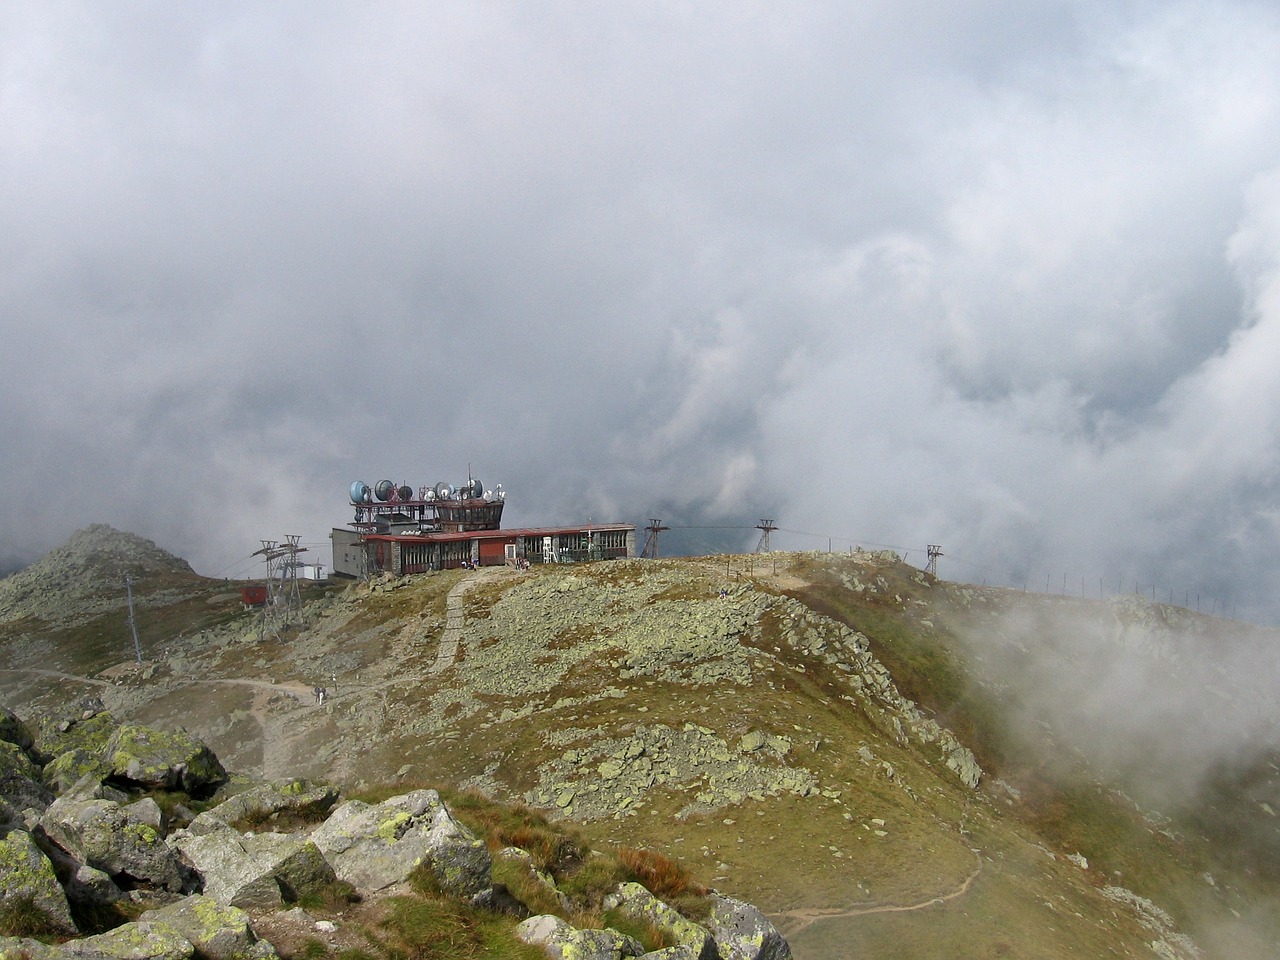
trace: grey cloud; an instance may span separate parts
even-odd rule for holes
[[[13,491],[60,490],[67,508],[35,516],[11,507],[0,534],[4,554],[30,559],[88,521],[107,520],[156,538],[211,573],[243,560],[259,537],[297,532],[322,547],[328,527],[346,519],[345,487],[354,478],[432,482],[466,469],[508,486],[513,523],[605,518],[733,527],[705,543],[753,546],[756,517],[838,538],[945,548],[999,579],[1120,574],[1222,593],[1260,617],[1277,617],[1260,569],[1275,541],[1270,329],[1274,306],[1274,170],[1280,87],[1273,61],[1276,15],[1253,4],[973,4],[699,8],[463,5],[145,6],[128,13],[85,3],[6,11],[0,42],[0,307],[8,346],[0,363],[4,484]]]

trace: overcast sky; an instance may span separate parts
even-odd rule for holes
[[[776,521],[775,548],[893,544],[922,565],[925,543],[943,545],[942,576],[1076,592],[1151,590],[1271,622],[1280,620],[1275,564],[1280,538],[1280,16],[1273,3],[1189,2],[546,3],[0,3],[0,484],[0,563],[29,562],[89,522],[107,522],[154,539],[207,574],[251,574],[257,540],[297,532],[327,561],[329,527],[347,522],[350,481],[458,482],[468,471],[509,491],[506,525],[662,518],[693,548],[754,548],[760,517]]]

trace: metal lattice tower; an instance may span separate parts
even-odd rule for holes
[[[261,539],[262,547],[255,555],[261,555],[266,566],[265,579],[267,597],[263,607],[259,638],[264,639],[268,632],[276,633],[280,627],[289,624],[291,611],[301,611],[301,601],[297,574],[298,554],[307,550],[299,545],[300,535],[288,535],[284,544],[271,540]]]
[[[761,519],[755,528],[762,531],[760,539],[757,544],[755,553],[766,553],[771,552],[771,544],[770,535],[772,531],[778,529],[771,519]]]
[[[297,573],[299,553],[306,552],[306,548],[299,546],[300,535],[286,535],[287,544],[282,548],[287,551],[286,570],[281,570],[281,591],[284,601],[284,620],[288,622],[290,611],[301,612],[301,600]]]
[[[649,525],[646,529],[648,533],[640,558],[655,559],[659,558],[658,537],[659,533],[671,529],[662,525],[660,519],[650,518]]]
[[[937,573],[937,559],[943,555],[940,545],[930,544],[927,547],[927,552],[928,560],[925,572],[936,577]]]

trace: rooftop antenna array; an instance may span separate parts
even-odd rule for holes
[[[649,526],[645,528],[648,534],[640,558],[655,559],[659,558],[658,537],[659,533],[670,529],[669,527],[662,525],[660,519],[650,518]]]
[[[927,553],[928,561],[925,570],[926,573],[936,577],[937,573],[937,559],[943,555],[940,545],[930,544],[927,547]]]
[[[772,531],[778,529],[771,519],[761,519],[755,528],[762,531],[761,536],[755,551],[757,553],[766,553],[771,552],[771,546],[770,535]]]

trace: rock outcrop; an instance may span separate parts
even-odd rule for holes
[[[437,894],[518,917],[529,915],[526,906],[494,882],[488,846],[454,818],[435,790],[416,790],[374,805],[354,800],[334,806],[340,795],[333,787],[301,780],[253,784],[230,796],[171,832],[169,819],[153,797],[138,795],[148,789],[207,791],[229,779],[212,751],[189,735],[100,722],[74,734],[75,723],[55,724],[48,739],[22,737],[23,724],[7,712],[0,716],[13,739],[0,741],[4,777],[40,788],[43,794],[12,790],[18,801],[0,799],[0,906],[20,903],[47,937],[72,938],[56,945],[28,937],[0,937],[0,958],[108,960],[272,960],[278,952],[255,930],[253,917],[281,916],[288,905],[344,887],[358,897],[426,882]],[[612,929],[576,929],[565,918],[546,915],[528,918],[515,929],[515,937],[542,947],[549,957],[600,960],[645,956],[651,960],[786,960],[790,954],[772,926],[751,905],[716,896],[708,927],[694,923],[636,883],[620,886],[608,900],[625,914],[661,930],[674,945],[649,953],[632,937]],[[528,852],[511,847],[503,859],[522,862],[571,917],[575,906],[549,875],[536,869]],[[77,928],[80,917],[98,917],[98,931]],[[115,925],[103,931],[100,918],[115,911]],[[127,902],[135,919],[126,923],[119,906]],[[64,789],[55,799],[39,781]],[[283,825],[287,830],[254,831],[260,825]],[[86,710],[85,724],[103,715]],[[42,742],[65,750],[42,752]],[[746,748],[765,749],[753,739]]]

